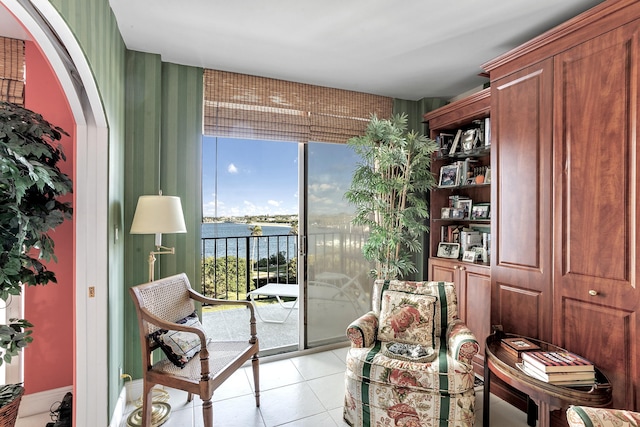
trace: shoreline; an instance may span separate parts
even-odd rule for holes
[[[288,227],[292,227],[291,223],[269,222],[213,222],[202,222],[202,224],[231,224],[251,226],[271,226]]]

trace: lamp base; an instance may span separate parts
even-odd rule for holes
[[[153,402],[152,406],[151,427],[156,427],[160,426],[166,422],[169,418],[171,411],[171,406],[166,402]],[[142,426],[142,406],[133,411],[129,416],[127,420],[127,425],[133,427]]]

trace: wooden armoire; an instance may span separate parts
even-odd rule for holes
[[[492,185],[491,190],[491,231],[493,244],[491,262],[491,324],[501,324],[504,330],[548,341],[587,357],[607,374],[613,385],[613,406],[638,411],[640,407],[640,292],[637,285],[640,274],[640,143],[640,0],[609,0],[484,65],[491,78]]]

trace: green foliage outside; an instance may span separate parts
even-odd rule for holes
[[[205,290],[206,296],[223,299],[237,300],[246,298],[247,286],[247,264],[246,259],[232,256],[224,257],[208,257],[204,259],[203,267]],[[297,259],[293,258],[287,262],[284,252],[261,259],[257,262],[257,270],[251,270],[249,276],[251,283],[250,290],[256,289],[256,281],[263,283],[279,281],[284,282],[295,282],[297,271]]]
[[[402,278],[417,271],[411,254],[422,252],[421,235],[428,230],[428,206],[427,199],[428,191],[437,184],[430,169],[432,153],[436,150],[436,142],[413,131],[407,133],[407,116],[403,114],[387,119],[378,119],[375,115],[371,118],[364,135],[350,139],[348,143],[362,159],[355,169],[351,185],[345,197],[357,210],[351,223],[369,228],[369,237],[363,248],[363,256],[376,264],[372,276],[385,279]]]
[[[241,293],[246,293],[246,275],[247,267],[245,258],[238,258],[234,256],[218,257],[206,257],[203,267],[204,269],[205,289],[207,296],[215,298],[230,299],[238,299],[232,296]]]
[[[13,296],[20,295],[23,285],[41,285],[57,281],[54,272],[48,270],[43,262],[57,261],[54,252],[54,242],[48,233],[73,215],[70,203],[59,202],[59,197],[72,191],[72,180],[57,167],[58,162],[66,159],[58,142],[65,132],[60,128],[49,123],[40,115],[11,103],[0,102],[0,297],[6,303]],[[0,365],[4,362],[9,363],[14,356],[31,341],[31,325],[26,319],[11,319],[9,325],[0,325],[0,353]]]

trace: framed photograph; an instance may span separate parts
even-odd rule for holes
[[[452,187],[456,186],[458,182],[458,178],[459,168],[457,164],[453,164],[451,165],[446,165],[441,167],[440,172],[439,187]]]
[[[458,200],[455,207],[464,210],[464,213],[461,219],[470,219],[471,217],[472,207],[472,203],[473,203],[471,199],[465,199],[461,200]]]
[[[446,258],[456,259],[459,257],[460,245],[459,243],[454,243],[440,242],[438,245],[437,257]]]
[[[475,262],[476,260],[477,254],[475,250],[465,250],[463,254],[462,261],[467,262]]]
[[[449,207],[445,208],[441,208],[441,219],[449,219],[450,217],[450,212],[452,208],[448,208]]]
[[[484,204],[476,204],[472,206],[471,217],[471,219],[489,219],[490,217],[490,204],[486,203],[486,204],[482,203]]]
[[[486,249],[482,247],[474,247],[473,249],[476,253],[476,260],[479,260],[485,263],[488,262],[487,253]]]
[[[450,215],[449,217],[453,219],[464,219],[465,213],[464,209],[460,208],[450,208]]]
[[[454,136],[453,134],[444,133],[440,133],[437,137],[437,141],[439,149],[438,157],[443,157],[448,156],[453,142]]]

